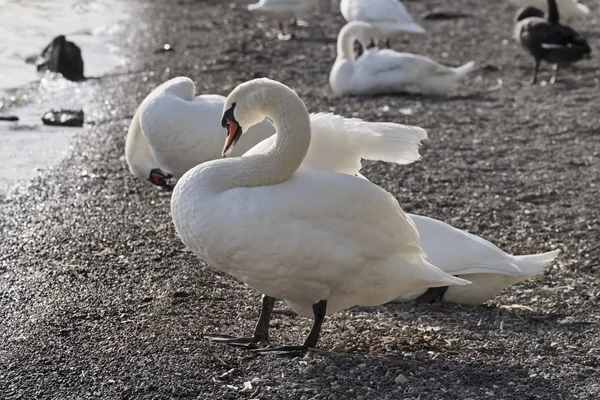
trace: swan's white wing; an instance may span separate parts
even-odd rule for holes
[[[382,50],[374,49],[366,52],[358,59],[354,65],[356,80],[359,84],[361,80],[375,82],[379,82],[382,84],[392,84],[401,80],[406,82],[417,81],[437,76],[452,75],[454,74],[453,68],[442,65],[428,57],[409,53],[404,53],[386,49]]]
[[[446,272],[453,275],[459,275],[479,273],[485,273],[518,276],[523,273],[514,261],[513,256],[509,255],[490,242],[484,239],[453,227],[438,220],[413,214],[408,214],[416,226],[421,238],[421,245],[427,256],[428,261],[439,267]]]
[[[423,128],[394,123],[374,122],[368,122],[355,118],[346,118],[329,113],[317,113],[310,116],[312,133],[310,146],[303,165],[309,165],[314,168],[353,175],[358,174],[361,168],[361,159],[378,160],[403,164],[414,162],[420,158],[419,149],[420,143],[428,136]],[[262,153],[274,144],[275,138],[271,137],[258,144],[244,155]]]

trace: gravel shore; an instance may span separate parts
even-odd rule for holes
[[[126,69],[97,81],[99,95],[90,101],[89,126],[77,142],[75,152],[62,163],[0,201],[0,399],[184,398],[222,399],[600,399],[600,193],[599,30],[588,18],[574,25],[589,37],[594,57],[562,71],[557,85],[524,85],[530,78],[532,60],[511,39],[514,9],[505,1],[456,0],[451,5],[474,14],[472,18],[444,21],[421,21],[428,35],[406,35],[392,43],[394,48],[423,54],[455,66],[474,59],[479,67],[447,98],[384,96],[369,98],[335,98],[328,88],[328,74],[335,57],[335,39],[343,23],[336,1],[322,0],[318,11],[309,16],[310,27],[299,30],[298,39],[282,43],[274,38],[276,23],[256,19],[245,10],[245,4],[214,0],[138,1],[138,10],[120,44],[133,59]],[[208,344],[200,335],[210,332],[248,333],[255,324],[259,294],[211,268],[187,251],[176,236],[169,214],[170,193],[140,183],[130,175],[123,157],[125,132],[138,103],[159,83],[182,74],[195,80],[198,92],[228,94],[238,83],[265,75],[293,87],[312,111],[330,111],[371,121],[393,121],[425,127],[430,134],[420,162],[407,167],[368,162],[364,175],[395,195],[406,211],[435,217],[482,236],[515,255],[562,249],[558,262],[544,275],[507,290],[491,303],[478,307],[403,304],[349,310],[327,318],[319,347],[342,354],[299,359],[256,356],[245,351]],[[272,323],[273,343],[298,343],[309,331],[311,320],[277,314]],[[446,1],[405,1],[414,17]],[[600,1],[586,1],[596,17],[600,11]],[[544,64],[540,78],[549,80],[550,68]],[[167,42],[174,52],[155,52]]]

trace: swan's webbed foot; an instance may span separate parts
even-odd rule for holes
[[[244,347],[250,349],[258,349],[260,344],[267,344],[267,341],[263,338],[258,336],[248,337],[237,337],[229,335],[219,334],[204,334],[203,337],[211,342],[216,343],[220,343],[238,347]]]
[[[301,346],[283,346],[271,347],[255,350],[252,351],[261,354],[270,354],[284,356],[291,356],[293,357],[305,355],[310,348],[315,348],[319,338],[322,324],[324,320],[326,312],[327,300],[322,300],[312,305],[312,307],[314,316],[313,325],[309,334]]]
[[[229,335],[219,334],[206,334],[202,336],[212,342],[225,344],[239,347],[243,347],[251,349],[257,349],[262,344],[268,344],[268,333],[270,320],[275,302],[275,298],[269,296],[263,295],[260,314],[252,337],[237,337]]]
[[[304,356],[307,352],[309,348],[303,345],[301,346],[283,346],[269,347],[261,349],[253,350],[253,352],[261,355],[265,355],[267,354],[281,356],[293,357],[297,357]]]

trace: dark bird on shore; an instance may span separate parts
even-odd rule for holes
[[[532,83],[536,84],[540,61],[544,61],[554,64],[554,73],[549,83],[555,83],[558,72],[559,66],[574,63],[585,57],[589,57],[591,50],[586,39],[582,37],[573,29],[559,23],[559,14],[557,5],[555,0],[548,0],[548,14],[544,15],[543,11],[533,7],[524,7],[518,11],[515,17],[515,38],[534,58],[535,64]]]

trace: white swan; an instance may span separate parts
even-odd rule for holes
[[[568,18],[581,17],[589,15],[590,11],[588,7],[580,3],[576,0],[556,0],[559,10],[560,17]],[[512,4],[518,7],[532,6],[546,12],[548,11],[547,0],[507,0]]]
[[[466,286],[451,286],[447,288],[437,288],[426,295],[426,291],[420,291],[398,298],[395,302],[401,302],[419,299],[424,302],[442,301],[466,305],[478,305],[493,298],[502,290],[510,286],[524,281],[542,272],[551,265],[561,250],[556,250],[540,254],[520,256],[514,256],[506,253],[485,239],[455,228],[440,221],[427,217],[409,214],[415,224],[420,235],[421,245],[427,256],[427,260],[450,274],[469,280],[473,284]]]
[[[179,178],[187,171],[200,163],[221,157],[224,131],[217,117],[221,112],[226,97],[218,95],[207,95],[195,96],[195,84],[187,77],[177,77],[162,84],[153,90],[142,102],[134,116],[127,133],[125,152],[127,163],[132,174],[143,181],[149,181],[160,186],[166,186],[166,179],[172,176]],[[265,120],[256,126],[249,129],[235,149],[234,156],[240,156],[260,141],[274,134],[275,131],[271,123]]]
[[[225,140],[225,130],[219,126],[220,113],[210,114],[202,111],[204,103],[182,100],[176,93],[187,93],[186,98],[193,98],[195,91],[194,83],[186,78],[174,78],[162,84],[152,92],[148,106],[139,108],[131,123],[127,140],[127,160],[134,175],[146,182],[153,170],[162,168],[166,171],[177,171],[174,178],[179,178],[188,170],[187,165],[212,160],[220,157]],[[421,239],[421,244],[433,264],[451,274],[479,269],[470,286],[450,287],[445,293],[437,296],[439,300],[471,305],[482,303],[493,298],[499,291],[539,273],[552,263],[558,252],[521,256],[511,256],[485,240],[454,228],[438,220],[412,214],[407,214],[415,223]],[[405,164],[419,159],[418,147],[425,134],[419,131],[407,133],[400,125],[392,123],[373,123],[321,113],[311,115],[312,136],[308,153],[303,162],[314,168],[354,175],[358,175],[361,168],[361,158]],[[259,143],[259,139],[275,131],[270,123],[261,123],[266,133],[254,132],[257,127],[252,127],[245,133],[232,154],[236,154],[237,146],[254,146],[250,152],[259,153],[274,145],[275,135]],[[150,140],[158,138],[154,143],[157,153],[163,154],[163,159],[175,162],[175,166],[161,165],[156,160],[146,138],[141,132],[139,115],[141,109],[153,115],[153,125],[144,119],[144,124],[154,132],[148,136]],[[422,292],[405,297],[399,301],[412,300],[420,296]],[[225,98],[219,95],[216,99],[222,111]],[[522,271],[516,275],[515,264]],[[203,129],[203,125],[219,128]],[[179,90],[168,90],[172,85]],[[181,165],[179,160],[189,160]],[[205,139],[203,135],[214,135]],[[419,301],[427,299],[425,295]],[[180,105],[184,101],[187,106]]]
[[[358,21],[367,22],[374,26],[376,30],[372,32],[372,38],[376,38],[380,39],[384,37],[388,38],[402,32],[425,33],[425,29],[416,23],[400,0],[342,0],[340,4],[340,9],[343,16],[347,22]]]
[[[279,21],[279,26],[281,33],[279,36],[280,39],[289,39],[294,35],[294,31],[297,26],[297,19],[317,6],[318,0],[260,0],[256,3],[248,5],[248,10],[254,13],[268,17]],[[284,35],[283,22],[288,21],[293,19],[291,29],[288,35]]]
[[[339,33],[337,41],[337,58],[331,70],[329,80],[332,91],[339,95],[365,95],[381,93],[396,93],[401,92],[423,94],[445,94],[461,79],[474,69],[474,62],[470,62],[462,66],[455,68],[445,66],[425,56],[398,52],[391,50],[367,49],[368,38],[374,29],[370,24],[363,22],[350,22],[343,27]],[[354,53],[354,43],[357,39],[363,46],[364,52],[357,60]]]
[[[268,349],[291,354],[304,353],[308,348],[316,346],[324,316],[357,305],[378,305],[392,300],[400,295],[433,286],[464,285],[470,282],[449,275],[427,262],[419,244],[418,232],[393,196],[365,179],[345,174],[329,172],[301,165],[308,151],[311,137],[311,120],[304,104],[297,94],[283,84],[263,78],[241,84],[227,97],[222,123],[228,129],[223,155],[229,154],[246,129],[267,117],[274,122],[277,131],[274,145],[264,153],[207,162],[188,171],[176,185],[171,202],[171,210],[176,230],[185,245],[211,265],[233,276],[271,298],[283,298],[296,313],[314,318],[313,328],[302,346]],[[408,131],[423,131],[419,128],[404,127]],[[253,341],[265,340],[265,337],[252,337]]]

